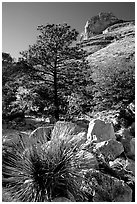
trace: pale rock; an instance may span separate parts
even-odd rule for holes
[[[102,12],[97,15],[92,17],[91,19],[87,21],[85,27],[85,31],[84,40],[86,40],[91,37],[95,35],[101,34],[105,29],[114,24],[119,23],[124,21],[122,20],[121,20],[116,17],[110,12],[104,13],[106,12]]]
[[[121,142],[123,145],[125,153],[129,158],[135,159],[135,137],[134,139],[129,129],[125,129],[123,130],[122,131],[121,138]]]
[[[121,157],[117,158],[113,161],[110,161],[109,164],[111,168],[122,169],[126,169],[126,167],[128,164],[128,160],[123,158],[119,158]]]
[[[126,170],[131,171],[135,177],[135,161],[131,160],[133,159],[128,159],[128,161],[126,165]]]
[[[96,135],[97,139],[97,142],[100,142],[111,139],[116,139],[113,126],[112,123],[101,121],[103,120],[97,119],[93,119],[95,120],[92,120],[89,124],[87,136],[87,140],[91,140],[93,139],[93,135]]]
[[[107,34],[109,32],[109,28],[108,28],[104,30],[103,33],[103,34]]]
[[[124,150],[123,145],[119,142],[115,140],[111,139],[110,140],[104,141],[96,144],[96,148],[100,150],[100,151],[104,156],[107,161],[111,161],[115,160],[115,158],[119,156]]]

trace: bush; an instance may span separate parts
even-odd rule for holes
[[[135,113],[134,111],[135,107],[134,103],[129,104],[126,108],[121,108],[119,114],[118,119],[118,123],[122,126],[126,128],[127,128],[132,125],[135,121]]]
[[[46,202],[51,201],[57,197],[65,197],[72,200],[72,198],[76,201],[88,201],[88,197],[86,193],[82,190],[82,182],[83,178],[80,173],[82,169],[78,163],[82,163],[85,168],[88,168],[86,160],[90,160],[79,153],[81,146],[81,139],[80,135],[75,135],[71,132],[66,130],[58,139],[54,134],[50,141],[47,142],[46,135],[41,136],[36,139],[25,137],[19,136],[18,140],[14,142],[7,146],[3,146],[3,162],[2,166],[3,184],[4,190],[8,192],[13,201],[32,202]]]

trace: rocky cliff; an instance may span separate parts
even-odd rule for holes
[[[91,18],[90,24],[88,26],[88,31],[87,33],[88,37],[80,42],[79,43],[80,47],[87,51],[87,58],[89,62],[91,69],[93,72],[93,77],[94,81],[101,83],[101,76],[103,82],[104,73],[109,74],[118,70],[123,70],[128,69],[129,66],[133,71],[135,68],[135,22],[133,21],[126,21],[119,20],[111,14],[111,15],[104,14],[106,15],[101,15],[103,20],[100,20],[99,15],[95,17]],[[93,36],[93,27],[95,30],[95,25],[98,25],[96,30],[96,31]],[[106,24],[105,21],[105,17],[103,16],[109,16],[109,21],[106,17]],[[94,21],[96,23],[92,23],[94,18],[99,20]],[[101,25],[100,29],[98,29],[100,24]],[[113,21],[111,20],[110,19],[113,19]]]
[[[128,22],[130,23],[115,24],[114,26],[108,27],[108,32],[104,34],[97,35],[93,37],[90,38],[87,42],[83,42],[82,46],[83,46],[84,49],[88,51],[88,59],[93,68],[101,67],[104,68],[109,66],[110,67],[114,66],[114,64],[119,68],[128,64],[131,62],[134,63],[135,61],[135,26],[133,22]]]
[[[81,39],[80,43],[79,43],[82,48],[88,52],[88,55],[90,55],[98,51],[99,49],[102,53],[102,49],[106,47],[111,44],[112,44],[116,47],[118,45],[115,45],[121,41],[121,40],[126,41],[128,42],[128,38],[133,40],[134,42],[135,32],[135,23],[134,21],[131,21],[127,22],[118,22],[113,25],[105,27],[103,27],[105,28],[100,30],[102,30],[100,34],[98,33],[95,34],[90,36],[91,35],[87,34],[89,36],[86,38]],[[89,30],[89,33],[93,32],[92,31],[92,27],[91,29],[91,31]],[[90,24],[89,28],[93,26]]]
[[[119,19],[110,12],[106,13],[104,12],[102,12],[97,15],[93,17],[89,20],[86,22],[85,29],[84,33],[81,35],[81,39],[84,39],[85,40],[89,38],[98,34],[101,34],[102,32],[103,31],[108,27],[117,23],[123,23],[124,21],[120,19]]]

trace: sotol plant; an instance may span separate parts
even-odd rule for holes
[[[47,141],[46,136],[41,136],[33,140],[33,137],[25,137],[19,136],[19,138],[16,142],[12,142],[10,146],[3,146],[3,164],[2,168],[3,172],[3,184],[4,192],[7,191],[9,196],[12,201],[35,202],[47,202],[52,201],[56,198],[60,197],[64,197],[69,199],[72,201],[88,201],[87,194],[83,191],[82,184],[83,177],[81,171],[83,167],[88,168],[87,166],[89,158],[85,157],[85,159],[81,153],[81,140],[83,133],[75,134],[71,132],[69,126],[64,132],[62,131],[61,137],[57,137],[53,134],[57,132],[53,130],[51,141]]]

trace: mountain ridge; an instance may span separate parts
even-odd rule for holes
[[[118,107],[120,107],[122,103],[126,105],[130,103],[134,102],[134,90],[135,82],[134,84],[135,74],[135,21],[126,21],[118,23],[109,26],[105,29],[99,34],[93,35],[88,38],[83,40],[78,43],[80,47],[87,52],[86,60],[88,60],[90,67],[88,71],[91,75],[93,81],[97,83],[93,105],[98,110],[99,110],[97,106],[107,107],[111,109]],[[105,105],[107,99],[109,106]],[[92,86],[91,89],[95,89]]]

